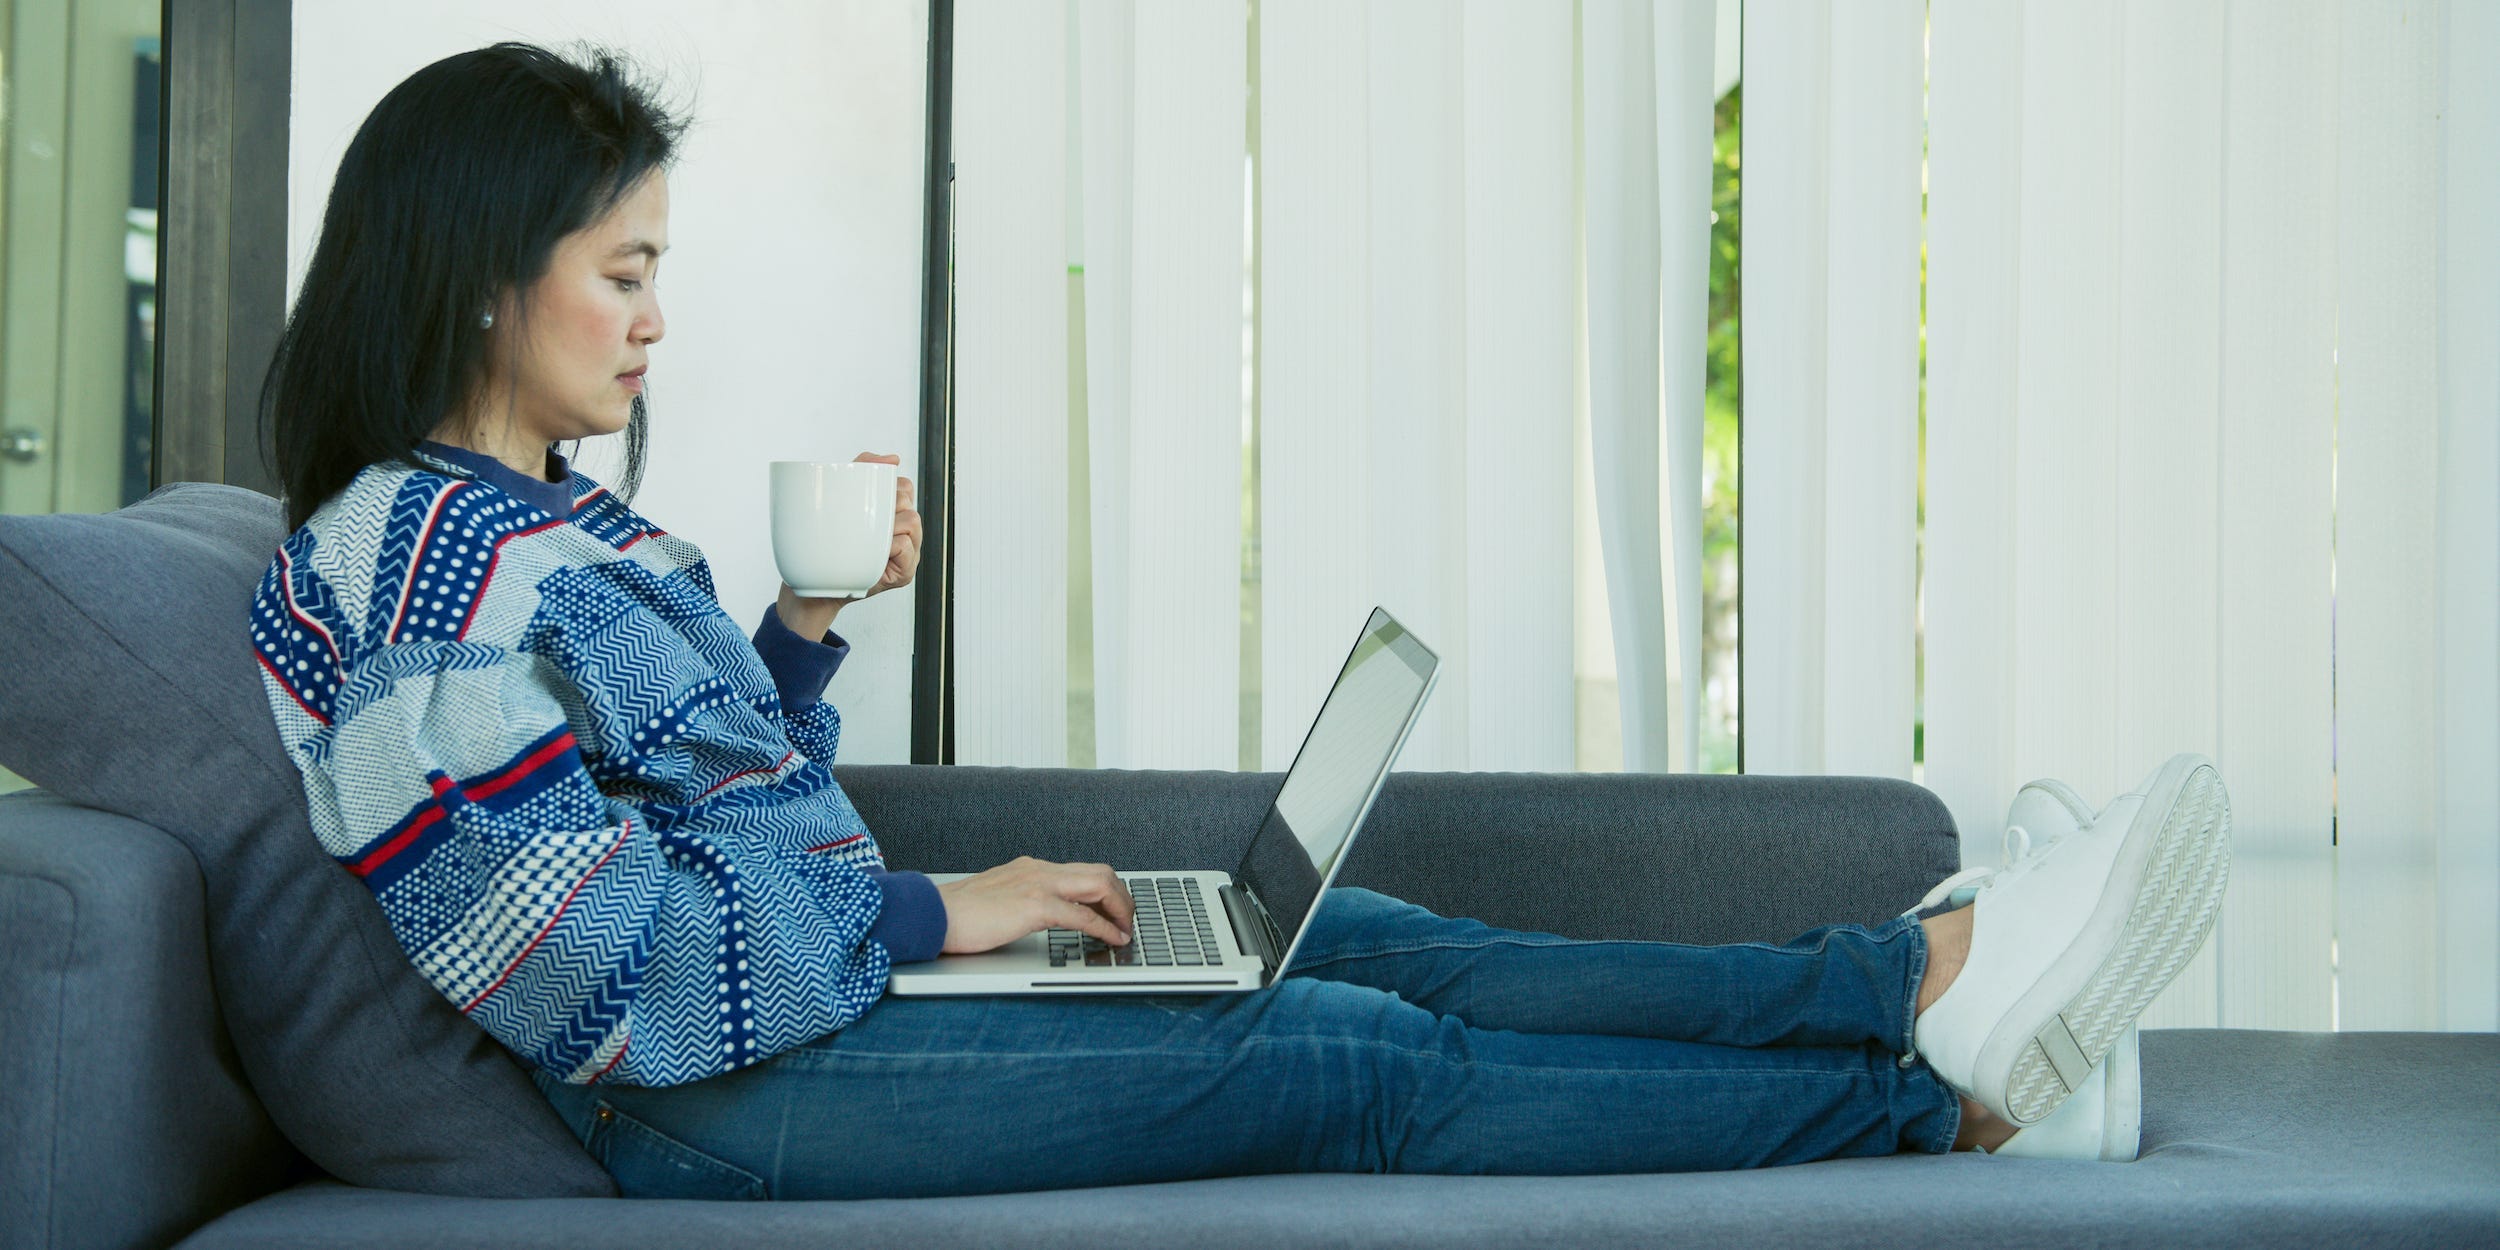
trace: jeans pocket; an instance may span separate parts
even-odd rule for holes
[[[657,1198],[762,1200],[768,1197],[766,1183],[756,1175],[703,1152],[623,1112],[603,1098],[597,1102],[586,1147],[616,1181],[624,1198]]]

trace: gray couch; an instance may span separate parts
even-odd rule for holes
[[[344,1184],[320,1173],[275,1127],[238,1060],[212,980],[203,874],[185,844],[155,827],[35,792],[0,799],[0,1247],[566,1246],[611,1247],[1270,1245],[2040,1245],[2500,1245],[2500,1036],[2163,1031],[2144,1036],[2144,1158],[2128,1165],[1909,1155],[1738,1173],[1596,1177],[1262,1176],[1136,1187],[946,1199],[750,1204],[424,1195]],[[1956,863],[1952,821],[1932,795],[1906,783],[1860,779],[1398,774],[1346,864],[1344,880],[1499,924],[1574,934],[1708,942],[1781,938],[1822,921],[1874,921],[1897,911]],[[851,766],[837,771],[899,868],[971,870],[1020,854],[1229,867],[1279,779],[1256,775]],[[385,1140],[395,1123],[377,1114],[367,1130]]]
[[[0,762],[45,789],[0,799],[0,1250],[148,1246],[646,1246],[1258,1244],[1913,1244],[1940,1239],[1992,1244],[2500,1244],[2500,1037],[2160,1032],[2143,1039],[2145,1159],[2129,1166],[1910,1155],[1733,1174],[1564,1178],[1268,1176],[1101,1190],[934,1200],[767,1204],[627,1201],[506,1052],[418,977],[364,888],[322,852],[266,705],[246,610],[285,529],[276,500],[233,487],[185,482],[107,516],[0,517]],[[1935,796],[1907,783],[1841,778],[1400,774],[1393,778],[1344,871],[1345,881],[1509,927],[1697,942],[1785,938],[1822,922],[1883,920],[1958,865],[1954,826]],[[836,771],[897,868],[976,871],[1020,854],[1154,866],[1233,866],[1279,782],[1273,775],[848,766]]]

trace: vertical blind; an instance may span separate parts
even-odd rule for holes
[[[1920,0],[1756,0],[1746,7],[1744,519],[1742,536],[1744,755],[1747,771],[1910,776],[1913,749],[1921,36]]]
[[[1743,733],[1748,770],[1909,776],[1923,724],[1923,780],[1954,811],[1970,862],[1991,861],[2013,789],[2047,775],[2106,799],[2179,750],[2214,755],[2234,798],[2235,875],[2216,938],[2147,1019],[2157,1024],[2491,1028],[2500,1023],[2500,254],[2500,94],[2473,57],[2500,45],[2495,6],[2433,0],[1753,0],[1745,6]],[[1709,242],[1712,0],[1017,2],[965,0],[957,19],[958,738],[967,763],[1067,763],[1071,565],[1090,567],[1091,744],[1104,767],[1283,768],[1366,610],[1384,603],[1444,655],[1445,677],[1402,767],[1564,769],[1573,761],[1573,507],[1595,510],[1628,769],[1692,768],[1699,667],[1701,327]],[[1574,423],[1592,451],[1590,486],[1575,500]],[[1087,549],[1070,548],[1072,500],[1086,517]]]
[[[2490,315],[2489,212],[2475,222],[2442,203],[2442,176],[2488,186],[2490,84],[2443,72],[2462,25],[2489,24],[2476,5],[2373,0],[2284,3],[1935,0],[1929,64],[1926,782],[1952,806],[1970,859],[1990,858],[2007,796],[2024,778],[2061,775],[2096,797],[2130,787],[2173,750],[2212,754],[2234,797],[2234,879],[2215,938],[2147,1022],[2314,1028],[2493,1027],[2494,975],[2495,721],[2488,653],[2444,655],[2442,633],[2487,621],[2500,482],[2487,431],[2499,417],[2489,385],[2442,388],[2442,322]],[[2475,310],[2442,305],[2442,250],[2452,286],[2483,266]],[[2443,727],[2472,759],[2463,771],[2436,749]],[[2442,868],[2463,869],[2467,884],[2442,898]],[[2442,721],[2436,699],[2444,688],[2463,702]],[[2478,171],[2442,153],[2482,151]]]

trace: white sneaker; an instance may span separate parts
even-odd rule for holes
[[[2045,833],[2052,838],[2092,825],[2098,815],[2067,783],[2054,779],[2039,779],[2025,784],[2018,792],[2009,810],[2008,825],[2026,827],[2036,837]]]
[[[2038,1124],[2020,1130],[1990,1153],[2001,1156],[2119,1162],[2135,1161],[2140,1151],[2141,1082],[2138,1031],[2132,1023],[2122,1034],[2104,1062],[2066,1100]]]
[[[2089,1078],[2146,1006],[2174,979],[2209,933],[2228,877],[2228,799],[2210,759],[2180,754],[2100,812],[2090,826],[2025,851],[2004,869],[1966,871],[1955,878],[1981,880],[1974,899],[1972,951],[1953,985],[1914,1024],[1915,1047],[1943,1081],[2021,1129],[2039,1124]]]
[[[1985,881],[2033,854],[2045,853],[2056,841],[2094,823],[2096,814],[2067,783],[2054,779],[2038,779],[2021,786],[2011,804],[2003,833],[2003,864],[1996,868],[1968,867],[1940,882],[1907,914],[1920,914],[1932,908],[1951,911],[1970,904]]]
[[[2038,1124],[2020,1130],[1989,1154],[2017,1157],[2128,1162],[2137,1158],[2140,1148],[2140,1056],[2135,1025],[2130,1024],[2106,1058],[2071,1095]],[[2014,797],[2006,821],[2006,867],[2094,824],[2099,815],[2064,781],[2043,778],[2025,784]],[[1993,874],[1991,870],[1957,874],[1913,911],[1948,900],[1951,906],[1967,905],[1979,886],[1963,883]]]

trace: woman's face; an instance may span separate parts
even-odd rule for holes
[[[649,360],[649,349],[666,331],[655,288],[659,256],[667,250],[668,189],[664,173],[655,171],[643,179],[605,218],[561,240],[546,272],[530,291],[530,315],[524,321],[508,306],[497,310],[483,408],[494,415],[510,394],[516,435],[534,445],[611,434],[626,427]]]

